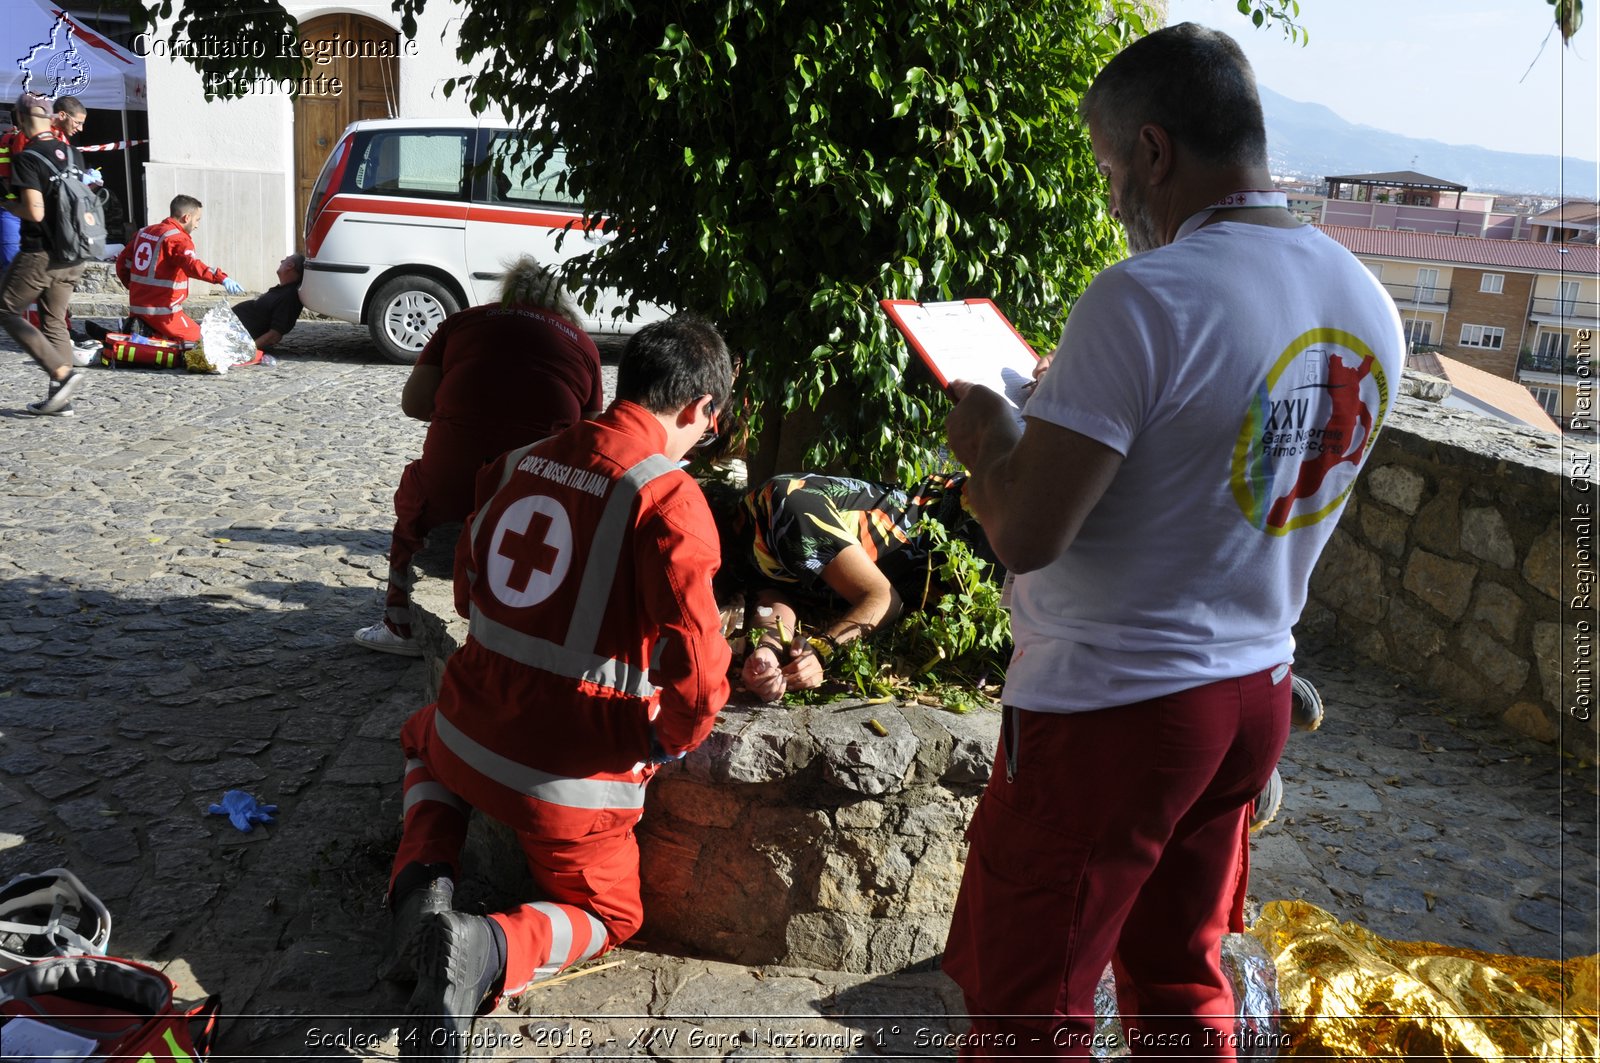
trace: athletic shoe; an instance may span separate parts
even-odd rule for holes
[[[49,413],[42,410],[43,402],[26,404],[25,413],[36,416],[73,417],[77,415],[75,409],[71,404]]]
[[[439,913],[452,910],[454,882],[448,876],[433,877],[404,889],[393,904],[389,936],[379,967],[380,976],[388,980],[408,982],[416,979],[416,959],[421,937],[425,929]],[[403,870],[395,886],[400,887],[414,866],[418,878],[428,874],[429,868],[416,863]]]
[[[90,339],[83,344],[73,344],[73,364],[78,367],[85,367],[95,364],[99,359],[103,345]]]
[[[82,387],[87,379],[86,375],[75,369],[68,376],[60,380],[51,379],[46,398],[40,402],[28,405],[29,412],[36,414],[57,414],[71,405],[73,397]]]
[[[490,918],[457,912],[444,912],[437,915],[423,930],[419,953],[418,981],[399,1032],[401,1060],[425,1059],[464,1060],[470,1057],[471,1033],[476,1016],[503,986],[505,971],[505,952],[501,930]]]
[[[421,657],[423,652],[415,639],[403,637],[395,633],[381,621],[355,633],[354,639],[357,643],[370,649],[410,657]]]
[[[1318,730],[1324,718],[1323,702],[1314,685],[1299,675],[1291,675],[1292,718],[1293,729],[1306,732]]]
[[[1274,820],[1281,807],[1283,796],[1283,782],[1276,766],[1266,785],[1258,795],[1252,805],[1249,832],[1256,833]]]

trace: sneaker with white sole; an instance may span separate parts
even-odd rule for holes
[[[1273,821],[1281,808],[1283,797],[1283,783],[1278,770],[1275,766],[1267,783],[1254,800],[1251,809],[1251,819],[1249,829],[1251,833],[1256,833]]]
[[[422,649],[415,639],[403,637],[390,630],[382,621],[355,632],[354,638],[357,643],[369,649],[409,657],[420,657],[423,653]]]
[[[1298,675],[1291,675],[1292,726],[1296,730],[1308,732],[1318,730],[1324,718],[1323,702],[1319,693],[1311,682]]]
[[[87,375],[75,369],[64,379],[50,381],[46,398],[38,403],[30,403],[27,407],[29,412],[38,415],[51,415],[58,414],[69,408],[75,395],[87,381]]]

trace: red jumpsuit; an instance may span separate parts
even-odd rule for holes
[[[223,283],[228,275],[198,260],[192,239],[174,218],[143,228],[115,259],[116,275],[129,290],[130,313],[150,336],[197,343],[200,338],[200,326],[183,311],[190,276],[216,285]]]
[[[716,532],[703,496],[691,478],[661,454],[666,434],[654,416],[635,404],[620,401],[599,417],[538,443],[510,452],[479,474],[479,507],[463,530],[456,556],[456,606],[470,621],[468,640],[447,662],[437,703],[417,711],[404,725],[404,826],[393,874],[411,863],[458,865],[471,808],[479,809],[517,831],[539,899],[493,916],[505,933],[508,952],[504,992],[511,993],[627,940],[643,923],[635,826],[642,813],[653,737],[667,755],[687,751],[703,741],[727,697],[729,652],[710,585],[719,557]]]

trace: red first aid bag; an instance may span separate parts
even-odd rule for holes
[[[185,366],[184,352],[193,345],[178,341],[149,337],[135,337],[125,333],[109,333],[104,340],[100,357],[103,362],[112,366],[136,365],[163,368],[181,368]]]
[[[101,956],[77,956],[48,959],[0,974],[0,1035],[6,1058],[12,1058],[13,1041],[22,1041],[24,1028],[36,1022],[64,1035],[93,1041],[92,1059],[109,1063],[176,1063],[207,1058],[212,1048],[220,999],[214,995],[187,1013],[176,1008],[173,998],[174,983],[159,971],[131,961]],[[26,1036],[35,1037],[41,1032],[34,1028]]]

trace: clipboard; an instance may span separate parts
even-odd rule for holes
[[[1016,411],[1020,422],[1020,411],[1032,391],[1033,371],[1040,357],[990,299],[979,298],[961,301],[920,303],[910,300],[880,300],[880,304],[942,386],[948,387],[952,380],[964,380],[987,387],[1004,397]]]

